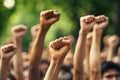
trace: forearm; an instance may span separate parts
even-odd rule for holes
[[[109,46],[108,49],[107,53],[108,51],[107,56],[107,61],[112,61],[113,56],[113,52],[114,48],[113,46]]]
[[[46,34],[46,30],[45,32],[44,30],[40,28],[36,37],[31,48],[30,55],[30,72],[29,76],[30,80],[39,80],[39,69],[38,71],[39,62],[42,54],[44,39]]]
[[[44,41],[46,33],[44,30],[45,29],[41,29],[41,27],[32,45],[30,53],[30,64],[36,66],[38,66],[39,61],[42,54],[43,46]]]
[[[51,63],[45,76],[44,80],[57,80],[58,79],[58,75],[63,62],[63,60],[51,60]]]
[[[86,43],[86,47],[84,48],[86,48],[85,52],[84,65],[84,72],[89,76],[90,67],[89,62],[90,50],[91,45]]]
[[[101,68],[100,55],[100,49],[101,39],[102,31],[100,31],[100,32],[95,29],[93,31],[93,38],[91,47],[90,56],[90,80],[97,80],[95,79],[100,80],[100,76],[101,78],[100,74]]]
[[[9,62],[5,62],[5,64],[1,59],[1,63],[0,66],[1,64],[0,71],[0,80],[7,80],[8,67]]]
[[[13,62],[16,74],[17,74],[17,79],[20,80],[24,80],[23,70],[23,66],[22,53],[22,39],[17,39],[16,37],[16,44],[17,46],[16,53],[13,58]]]
[[[74,57],[74,74],[73,79],[76,80],[81,79],[82,80],[83,78],[83,62],[85,54],[85,49],[86,35],[88,34],[80,32],[79,35],[76,47]],[[77,76],[78,75],[80,76]]]

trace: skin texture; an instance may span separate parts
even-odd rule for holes
[[[10,60],[16,52],[16,48],[15,45],[11,44],[7,44],[7,45],[1,47],[0,50],[1,55],[0,62],[1,60],[0,65],[0,80],[7,80],[7,75],[9,66],[8,68],[8,66],[10,62]]]
[[[87,15],[89,16],[84,16],[80,18],[81,27],[81,31],[80,29],[79,34],[76,46],[74,56],[74,69],[73,76],[73,80],[83,80],[83,62],[85,55],[85,51],[86,39],[88,32],[92,29],[94,24],[95,24],[95,17],[92,15]]]
[[[113,54],[114,48],[117,43],[118,43],[119,39],[120,38],[116,35],[113,35],[109,37],[108,40],[108,49],[107,53],[108,51],[107,56],[107,61],[111,61],[114,55]]]
[[[22,40],[25,35],[27,31],[27,30],[26,26],[22,25],[18,25],[12,28],[12,32],[14,37],[14,44],[17,45],[15,57],[14,55],[13,59],[13,63],[14,67],[17,80],[24,80],[23,70],[23,66],[22,53]]]
[[[92,41],[92,32],[89,32],[87,35],[86,39],[85,50],[86,48],[85,53],[85,58],[83,63],[84,69],[84,76],[85,74],[84,79],[86,80],[87,79],[88,80],[89,78],[89,73],[90,67],[89,66],[90,64],[89,63],[90,49]]]
[[[64,59],[66,55],[70,49],[70,43],[71,43],[69,39],[64,37],[62,38],[57,39],[49,44],[49,48],[51,55],[51,62],[47,72],[45,76],[44,80],[57,80],[58,78],[58,74],[60,71],[60,69],[63,63]]]
[[[101,72],[101,68],[100,65],[101,67],[100,54],[100,49],[101,39],[102,33],[105,27],[107,26],[108,22],[108,18],[106,16],[102,15],[101,16],[97,16],[96,19],[96,24],[95,24],[93,29],[93,33],[92,36],[93,34],[91,47],[90,54],[90,80],[101,80],[101,75],[100,70]]]
[[[47,32],[52,24],[53,24],[59,20],[60,14],[58,11],[54,10],[49,10],[45,11],[42,11],[40,14],[40,26],[38,32],[37,30],[37,34],[33,42],[30,52],[30,64],[29,79],[32,80],[41,80],[39,77],[39,67],[38,69],[40,59],[42,54],[44,40]]]

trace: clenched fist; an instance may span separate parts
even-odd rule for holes
[[[103,30],[108,24],[109,20],[108,22],[108,17],[107,17],[103,15],[95,17],[96,21],[95,28],[98,28]]]
[[[27,29],[28,28],[24,25],[18,25],[14,27],[13,26],[12,31],[13,35],[18,38],[18,37],[21,38],[26,35]]]
[[[60,59],[65,57],[65,56],[68,52],[70,48],[71,41],[67,38],[63,37],[63,38],[56,39],[56,40],[51,42],[49,46],[49,48],[51,55],[53,59]]]
[[[4,61],[10,62],[9,61],[15,53],[16,51],[16,46],[15,48],[14,44],[8,44],[6,45],[1,47],[0,49],[1,55],[1,59]]]
[[[84,33],[88,33],[93,27],[95,23],[95,16],[93,15],[87,15],[89,16],[84,16],[80,18],[81,27],[81,31],[86,32]]]
[[[58,11],[54,10],[49,10],[45,11],[42,11],[40,14],[40,24],[43,28],[47,28],[45,27],[49,28],[49,26],[58,21],[60,16],[60,13]]]

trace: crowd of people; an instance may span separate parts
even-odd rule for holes
[[[52,25],[58,21],[59,21],[61,13],[56,10],[45,10],[47,11],[42,11],[40,14],[40,24],[39,24],[32,26],[31,30],[32,40],[34,40],[30,43],[28,52],[24,52],[22,49],[22,41],[27,32],[27,28],[26,26],[22,24],[14,26],[11,30],[13,36],[9,38],[4,46],[1,45],[0,50],[0,80],[120,80],[120,40],[119,36],[115,35],[107,35],[103,37],[104,48],[101,51],[101,45],[102,33],[109,23],[109,20],[107,16],[103,15],[98,16],[90,15],[80,17],[80,29],[78,34],[78,38],[77,40],[71,35],[65,36],[55,40],[49,43],[48,47],[45,49],[43,48],[45,37],[48,31]],[[74,43],[76,44],[75,49],[73,51],[71,47]]]

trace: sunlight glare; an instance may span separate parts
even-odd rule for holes
[[[15,4],[15,0],[4,0],[4,6],[9,9],[13,8]]]

